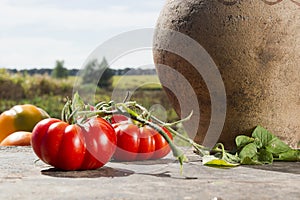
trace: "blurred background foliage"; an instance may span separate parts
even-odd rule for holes
[[[101,85],[93,82],[84,83],[82,80],[82,76],[66,76],[58,78],[50,74],[41,74],[15,73],[11,73],[5,69],[0,69],[0,113],[18,104],[24,104],[29,103],[40,107],[47,111],[50,115],[52,117],[60,118],[61,111],[67,99],[72,97],[74,91],[78,91],[85,101],[90,104],[94,104],[101,101],[109,101],[112,96],[112,92],[117,88],[124,91],[124,99],[126,92],[131,91],[131,97],[130,99],[135,101],[149,109],[152,105],[159,104],[165,109],[168,121],[173,121],[177,119],[177,116],[169,102],[167,97],[162,88],[156,75],[113,75],[108,79],[110,83],[109,87],[101,87]]]

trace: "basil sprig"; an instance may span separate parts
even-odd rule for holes
[[[275,161],[289,161],[293,162],[300,161],[300,149],[293,149],[277,137],[261,126],[257,126],[254,130],[251,137],[243,135],[237,136],[235,140],[237,148],[235,154],[230,153],[225,150],[222,144],[217,144],[212,150],[212,152],[217,152],[213,155],[205,156],[203,158],[203,164],[208,166],[223,167],[231,167],[241,165],[271,164]],[[221,146],[223,148],[218,148]]]

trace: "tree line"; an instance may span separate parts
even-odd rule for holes
[[[64,62],[62,61],[56,61],[56,64],[54,68],[42,68],[22,69],[21,70],[15,69],[6,69],[9,73],[13,74],[18,73],[32,75],[38,74],[41,75],[52,75],[53,70],[58,67],[59,69],[61,64],[63,65]],[[151,68],[150,69],[132,68],[112,69],[110,67],[110,69],[114,76],[115,75],[156,75],[156,70]],[[65,68],[63,74],[67,73],[68,76],[77,76],[81,70],[76,68],[70,69]],[[64,74],[63,77],[65,76]]]
[[[112,77],[115,75],[156,75],[156,69],[127,68],[123,69],[111,69],[107,61],[104,57],[100,63],[97,59],[91,61],[84,66],[83,69],[67,69],[64,65],[64,60],[57,60],[54,68],[52,69],[46,68],[36,69],[28,69],[22,70],[10,69],[6,70],[10,73],[18,73],[32,75],[38,74],[45,75],[51,75],[51,77],[58,79],[64,79],[69,77],[67,76],[80,76],[82,79],[82,84],[92,84],[102,88],[109,88],[112,83]]]

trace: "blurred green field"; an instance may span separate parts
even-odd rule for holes
[[[40,75],[12,74],[7,73],[5,70],[0,71],[0,113],[18,104],[32,104],[40,107],[47,111],[50,115],[52,117],[60,118],[61,111],[67,99],[72,97],[74,90],[74,83],[80,83],[80,79],[77,77],[69,77],[66,79],[55,79],[48,75]],[[159,104],[166,110],[168,120],[172,121],[178,118],[171,106],[166,95],[162,89],[157,76],[153,75],[137,75],[135,76],[114,76],[112,80],[112,88],[106,90],[99,88],[94,85],[85,85],[79,84],[76,90],[78,90],[81,96],[82,96],[86,103],[93,104],[102,101],[107,101],[111,100],[113,92],[115,88],[124,92],[124,99],[127,91],[131,91],[132,93],[129,100],[134,100],[141,104],[147,108]]]
[[[147,90],[159,90],[162,88],[160,82],[157,75],[127,75],[125,76],[114,76],[113,79],[112,86],[113,88],[122,89],[130,89],[141,88]]]
[[[61,118],[61,111],[68,98],[72,97],[74,90],[74,83],[80,83],[80,79],[77,77],[69,77],[66,79],[55,79],[47,75],[34,75],[14,74],[12,75],[0,69],[0,114],[4,111],[9,109],[15,105],[28,104],[32,104],[45,110],[52,117],[57,118]],[[128,76],[114,76],[112,80],[112,88],[106,90],[99,88],[94,85],[83,85],[79,84],[78,89],[79,93],[86,103],[93,105],[101,101],[110,101],[115,88],[116,89],[124,93],[124,98],[128,92],[131,92],[130,96],[128,100],[135,101],[148,109],[152,110],[152,114],[164,121],[171,122],[178,120],[178,117],[169,101],[158,80],[157,76],[153,75],[138,75]],[[174,138],[174,142],[178,145],[187,145],[177,138]],[[180,123],[176,128],[179,130],[183,130]]]

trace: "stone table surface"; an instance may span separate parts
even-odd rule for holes
[[[124,163],[110,162],[99,170],[65,172],[56,170],[50,166],[38,160],[30,147],[0,147],[0,200],[19,199],[89,199],[114,199],[118,200],[133,199],[181,199],[185,200],[196,199],[222,200],[247,199],[300,199],[300,163],[289,163],[277,162],[272,165],[258,166],[244,166],[228,169],[222,169],[207,167],[202,165],[198,156],[194,155],[189,150],[186,152],[191,162],[184,164],[183,174],[180,173],[179,164],[170,156],[164,159],[155,161],[123,162]]]

